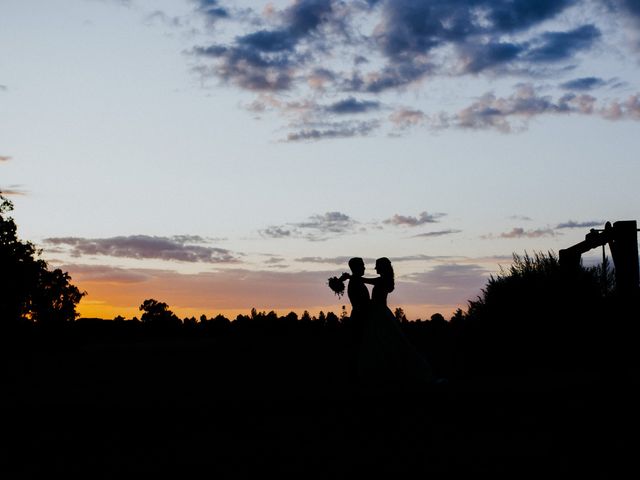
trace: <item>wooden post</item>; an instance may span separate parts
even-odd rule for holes
[[[616,288],[619,293],[624,296],[628,296],[637,294],[640,287],[640,273],[638,255],[637,222],[635,221],[618,221],[613,224],[613,234],[609,241],[609,246],[611,250],[615,268],[616,284]]]

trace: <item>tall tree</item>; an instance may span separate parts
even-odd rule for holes
[[[72,321],[77,317],[76,306],[85,293],[70,283],[71,277],[60,269],[49,270],[46,262],[40,257],[41,253],[31,242],[20,240],[17,234],[17,226],[13,218],[9,215],[13,210],[13,203],[0,194],[0,263],[2,270],[0,277],[0,321],[11,322],[27,318],[42,324],[56,324]]]

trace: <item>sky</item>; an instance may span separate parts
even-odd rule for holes
[[[603,228],[605,221],[638,220],[640,165],[640,1],[634,0],[295,0],[267,2],[203,0],[1,0],[0,5],[0,190],[13,201],[20,238],[36,243],[51,266],[70,272],[72,282],[88,293],[79,305],[80,315],[106,318],[139,316],[138,306],[149,297],[165,302],[180,316],[248,313],[251,308],[279,313],[332,311],[339,314],[349,300],[335,296],[325,282],[346,270],[349,257],[362,257],[372,277],[376,257],[389,257],[396,272],[396,288],[389,298],[390,308],[402,307],[409,319],[426,318],[438,311],[447,318],[478,296],[490,275],[511,264],[513,254],[556,251],[581,241],[591,228]],[[585,254],[584,263],[599,261],[601,251]]]

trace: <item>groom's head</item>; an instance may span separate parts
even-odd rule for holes
[[[364,275],[365,269],[365,265],[363,259],[358,257],[354,257],[349,260],[348,264],[354,276],[360,276]]]

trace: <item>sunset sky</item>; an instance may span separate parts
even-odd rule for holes
[[[164,301],[180,316],[248,313],[251,308],[281,313],[324,310],[339,313],[347,298],[337,298],[326,285],[327,278],[347,270],[350,256],[363,256],[371,276],[376,257],[389,256],[396,271],[396,289],[389,298],[390,308],[402,307],[410,319],[425,318],[438,311],[447,317],[479,294],[489,275],[510,264],[512,253],[559,250],[582,240],[590,228],[602,228],[605,222],[640,218],[640,1],[634,0],[307,0],[265,2],[197,0],[1,0],[0,5],[0,188],[14,203],[20,237],[38,244],[50,265],[69,271],[75,284],[88,292],[79,309],[83,316],[139,315],[138,307],[146,297]],[[584,257],[587,262],[597,262],[599,251]]]

